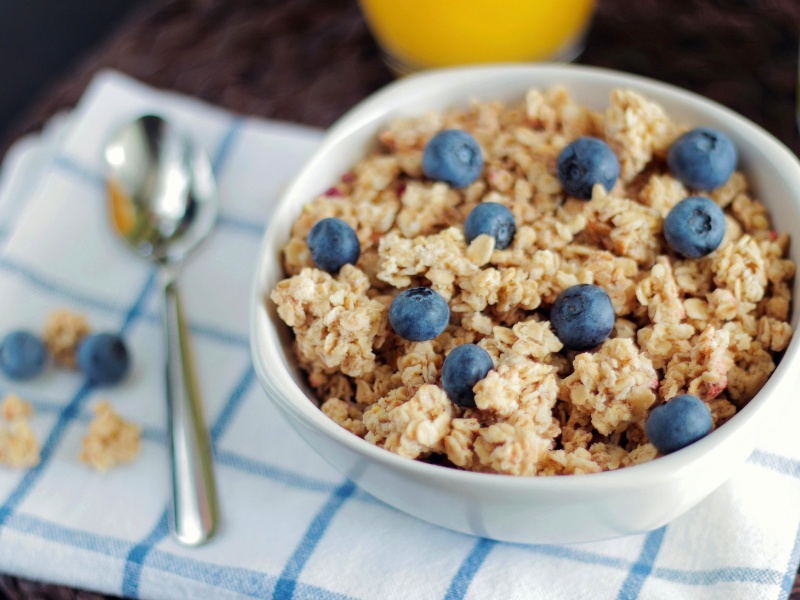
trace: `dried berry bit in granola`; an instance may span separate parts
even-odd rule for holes
[[[550,321],[559,340],[569,350],[587,350],[598,345],[607,338],[613,328],[615,320],[614,308],[608,295],[602,288],[589,284],[580,284],[568,288],[558,296],[551,310]]]
[[[646,422],[646,429],[647,435],[652,444],[661,452],[665,454],[679,450],[704,437],[708,434],[712,426],[712,417],[708,408],[698,397],[688,394],[683,394],[673,398],[668,402],[655,407],[650,413]]]
[[[474,344],[464,344],[453,349],[445,358],[442,369],[442,386],[450,399],[461,407],[475,407],[475,393],[473,389],[476,383],[483,379],[494,366],[492,359],[484,349]]]
[[[392,302],[389,312],[389,319],[394,331],[403,338],[412,341],[422,341],[434,339],[443,332],[449,321],[450,313],[449,305],[438,293],[429,288],[419,287],[406,290],[397,295]]]
[[[619,161],[611,148],[602,140],[591,137],[580,137],[566,146],[559,154],[557,165],[558,177],[566,193],[576,198],[587,200],[591,198],[593,187],[598,184],[603,186],[609,192],[614,186],[619,176],[620,168]]]
[[[330,273],[337,273],[343,265],[349,264],[355,265],[360,255],[360,246],[358,238],[352,227],[339,218],[330,217],[318,221],[308,233],[307,242],[312,259],[318,267]]]
[[[41,340],[32,333],[25,331],[12,331],[5,336],[0,344],[0,368],[7,377],[16,380],[25,380],[33,378],[45,369],[47,361],[47,351]]]
[[[89,431],[83,440],[80,458],[82,462],[99,471],[105,471],[121,463],[131,462],[139,452],[141,428],[123,420],[114,410],[110,402],[104,401],[95,406],[95,416],[89,426]]]
[[[468,216],[464,224],[464,231],[467,242],[471,243],[476,238],[481,235],[488,235],[495,239],[495,249],[503,250],[509,247],[514,237],[516,230],[516,226],[513,214],[504,205],[494,202],[483,202],[475,207]]]
[[[730,333],[725,329],[717,329],[709,325],[697,338],[692,340],[690,351],[675,354],[669,362],[660,386],[659,393],[663,400],[668,400],[682,392],[697,396],[702,400],[709,401],[721,393],[728,384],[728,373],[732,363],[727,352],[730,340]]]
[[[726,229],[726,224],[723,212],[714,202],[707,198],[700,196],[691,196],[681,201],[671,209],[664,222],[664,235],[668,244],[676,253],[689,258],[699,258],[709,254],[718,248],[723,239]]]
[[[737,151],[731,140],[720,131],[709,128],[697,128],[683,134],[672,143],[667,154],[667,162],[671,172],[687,186],[699,190],[713,190],[725,183],[734,171],[737,161]]]
[[[85,316],[81,314],[72,312],[67,309],[59,309],[50,314],[45,325],[43,337],[46,345],[56,364],[70,368],[77,368],[76,355],[77,347],[81,340],[90,333],[90,326]]]

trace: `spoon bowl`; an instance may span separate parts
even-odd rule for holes
[[[189,138],[159,116],[147,115],[126,124],[116,131],[105,146],[104,157],[108,168],[106,178],[112,228],[138,256],[158,263],[163,295],[162,313],[165,335],[167,415],[172,467],[172,530],[179,542],[191,546],[201,544],[212,537],[218,527],[218,510],[211,447],[186,325],[177,285],[177,274],[185,259],[212,231],[218,212],[218,199],[212,170],[207,157],[190,142]]]
[[[112,223],[117,232],[139,255],[166,264],[180,264],[208,235],[213,227],[218,211],[216,187],[210,163],[206,155],[195,147],[188,138],[163,119],[154,115],[146,115],[122,126],[111,138],[105,148],[105,161],[109,168],[107,177]]]

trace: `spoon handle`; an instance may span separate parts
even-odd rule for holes
[[[218,517],[218,504],[214,478],[211,445],[199,390],[188,331],[185,324],[180,296],[174,278],[169,278],[164,285],[164,296],[163,314],[166,337],[166,383],[168,414],[168,424],[172,464],[172,520],[173,532],[178,541],[185,545],[192,546],[200,545],[212,537],[217,527]]]

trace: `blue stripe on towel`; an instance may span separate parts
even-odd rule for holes
[[[266,591],[268,596],[276,589],[277,577],[243,568],[214,565],[175,555],[159,549],[152,549],[147,562],[147,568],[255,597],[265,597],[258,592]],[[74,529],[23,513],[13,513],[6,522],[6,528],[40,538],[118,559],[125,559],[136,545],[126,540]],[[753,583],[772,586],[780,585],[785,575],[774,570],[745,567],[725,567],[700,571],[659,568],[653,568],[650,576],[684,585],[703,586],[729,582]],[[511,547],[522,550],[527,549],[568,560],[602,565],[621,570],[631,569],[631,562],[591,552],[579,551],[573,553],[571,547],[551,546],[528,546],[520,544],[496,543],[501,547]],[[295,582],[295,590],[298,595],[324,599],[346,597],[317,587]],[[787,572],[790,590],[794,578],[795,564],[791,560]],[[479,540],[470,555],[481,555],[477,548]]]
[[[800,461],[776,454],[758,449],[752,452],[747,462],[769,469],[778,473],[796,478],[800,478]]]
[[[781,588],[784,594],[788,597],[792,589],[795,580],[797,576],[798,566],[800,562],[800,527],[799,525],[795,535],[794,545],[791,552],[786,571],[781,582]]]
[[[129,309],[125,306],[91,297],[60,282],[56,282],[31,268],[3,256],[0,260],[0,269],[23,278],[27,283],[53,296],[67,300],[72,303],[88,309],[96,310],[106,313],[125,315]],[[215,327],[190,321],[189,326],[193,334],[230,345],[249,349],[249,336],[223,330]],[[144,313],[139,316],[144,321],[151,323],[160,322],[160,316],[156,314]]]
[[[623,583],[617,596],[618,600],[632,600],[638,597],[647,577],[651,572],[658,553],[661,547],[666,530],[666,526],[648,533],[646,537],[639,557],[637,561],[632,567]]]
[[[465,597],[471,583],[490,552],[497,542],[483,538],[479,538],[453,578],[445,595],[444,600],[461,600]]]
[[[269,597],[275,588],[277,577],[247,568],[223,566],[186,557],[155,549],[151,553],[147,568],[160,572],[218,588],[253,597]],[[116,559],[124,559],[134,546],[131,542],[119,538],[82,531],[28,515],[16,513],[7,521],[7,527],[18,532]],[[313,585],[297,583],[297,591],[301,596],[322,600],[354,600],[349,597]]]
[[[348,480],[337,488],[326,503],[315,516],[303,538],[286,564],[275,587],[273,598],[292,598],[298,583],[298,579],[303,569],[317,547],[329,525],[346,500],[355,492],[355,484]]]
[[[122,579],[121,594],[127,597],[138,597],[138,590],[142,569],[145,559],[154,546],[166,536],[169,530],[169,506],[162,513],[154,527],[142,541],[131,548],[127,555]]]

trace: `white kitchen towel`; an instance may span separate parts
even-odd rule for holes
[[[0,378],[0,393],[16,392],[35,404],[32,424],[42,444],[42,463],[27,471],[0,469],[0,572],[119,595],[143,598],[197,598],[524,599],[643,599],[786,598],[799,562],[800,486],[799,402],[769,427],[759,447],[732,479],[684,517],[652,533],[600,543],[548,546],[499,543],[441,529],[391,509],[355,487],[308,448],[286,424],[259,387],[251,365],[248,344],[249,287],[262,232],[278,192],[318,144],[320,132],[303,127],[241,118],[188,98],[148,88],[115,72],[99,73],[77,108],[48,135],[27,141],[8,156],[0,188],[2,251],[0,260],[0,334],[15,328],[40,330],[49,312],[62,306],[86,314],[95,330],[122,332],[135,359],[132,376],[118,387],[94,389],[76,373],[51,367],[44,375],[23,384]],[[169,477],[165,425],[162,342],[154,271],[115,241],[107,225],[101,151],[103,140],[120,122],[146,112],[160,112],[188,131],[211,155],[220,186],[222,212],[218,228],[185,269],[181,279],[214,446],[224,528],[210,544],[191,550],[175,543],[168,532]],[[142,453],[134,462],[100,475],[77,460],[94,403],[109,399],[123,417],[143,426]]]

